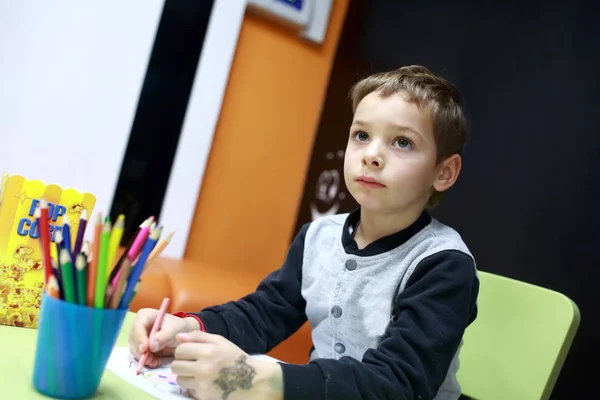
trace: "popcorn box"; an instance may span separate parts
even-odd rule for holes
[[[71,246],[73,246],[80,221],[80,216],[85,208],[91,217],[96,198],[93,194],[80,192],[72,188],[64,189],[54,184],[47,185],[39,180],[28,180],[21,176],[13,175],[3,180],[0,196],[0,324],[31,328],[37,328],[40,305],[44,284],[44,275],[39,237],[41,232],[33,213],[43,197],[49,204],[49,223],[51,256],[57,260],[57,251],[54,243],[57,232],[61,230],[67,215],[71,229]]]

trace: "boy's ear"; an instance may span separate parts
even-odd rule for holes
[[[434,182],[433,186],[436,191],[441,192],[445,191],[452,187],[458,178],[462,165],[462,159],[459,154],[455,154],[445,159],[447,160],[442,161],[438,167],[438,174]]]

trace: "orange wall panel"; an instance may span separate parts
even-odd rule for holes
[[[231,268],[239,268],[265,274],[279,267],[284,260],[293,232],[309,160],[333,61],[349,0],[334,0],[326,41],[322,45],[316,46],[301,39],[295,34],[263,18],[247,13],[244,20],[221,111],[196,208],[184,258]]]

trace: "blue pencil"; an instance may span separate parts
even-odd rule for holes
[[[64,248],[68,251],[69,257],[73,258],[72,253],[71,233],[70,230],[70,222],[68,217],[66,213],[63,216],[63,231],[62,229],[63,244]]]
[[[151,231],[150,235],[145,243],[139,258],[129,276],[127,282],[126,288],[119,304],[119,309],[128,307],[133,297],[134,290],[137,283],[141,276],[149,256],[157,243],[162,231],[162,227]]]

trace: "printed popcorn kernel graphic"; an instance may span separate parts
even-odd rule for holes
[[[39,236],[40,230],[34,214],[42,198],[47,199],[49,206],[49,225],[51,256],[56,258],[55,234],[62,230],[64,216],[68,214],[72,233],[77,231],[79,222],[78,216],[86,209],[91,216],[96,200],[93,194],[80,192],[71,188],[64,189],[54,184],[48,185],[38,180],[26,180],[23,176],[13,175],[8,178],[6,185],[0,194],[0,324],[29,328],[37,328],[38,318],[44,284],[44,275]],[[75,234],[70,239],[75,241]]]

